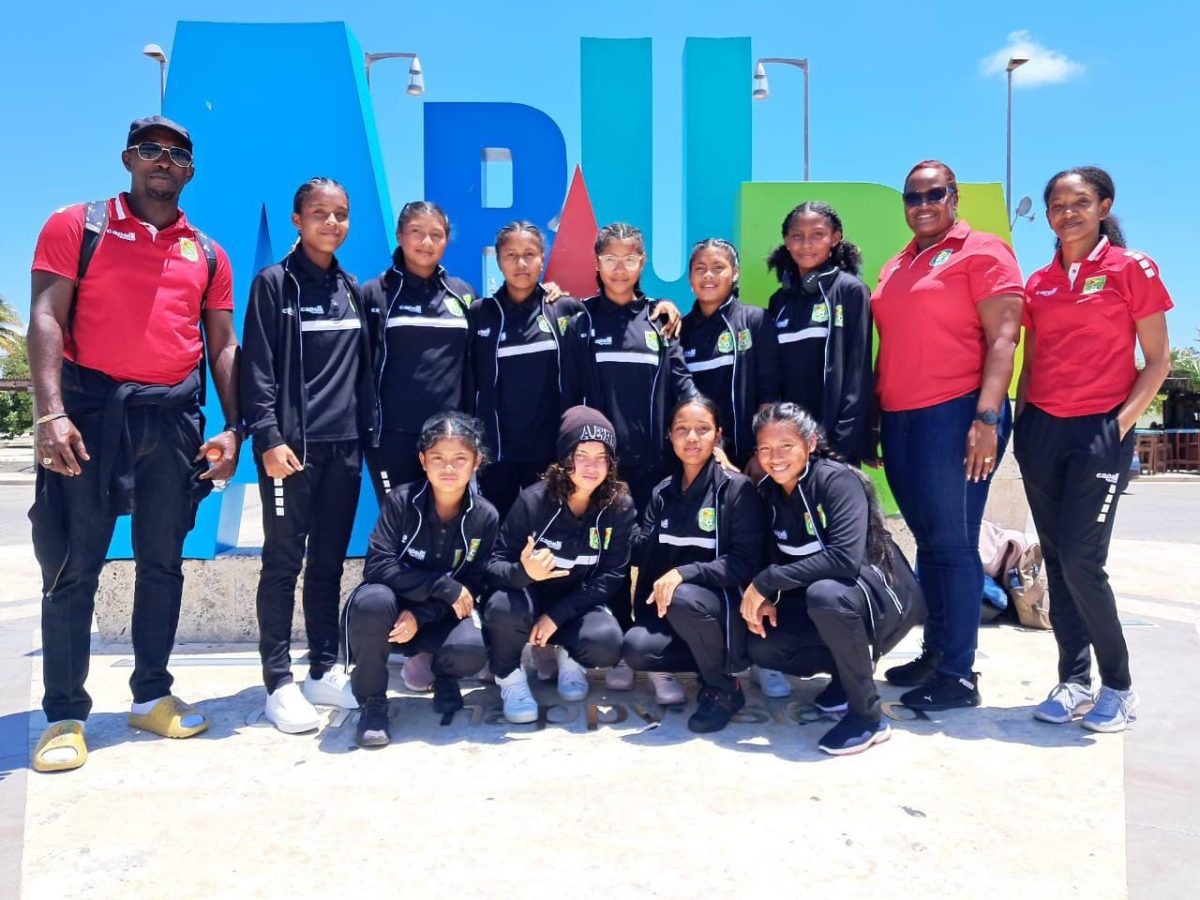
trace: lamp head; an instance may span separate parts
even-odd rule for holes
[[[765,68],[761,62],[758,62],[755,67],[753,78],[753,87],[752,98],[756,100],[766,100],[769,96],[769,87]]]
[[[1016,69],[1030,61],[1028,58],[1016,57],[1010,58],[1006,67],[1006,72],[1011,73]]]
[[[142,53],[148,57],[157,61],[161,64],[166,64],[167,58],[161,46],[155,43],[148,43],[143,48]]]

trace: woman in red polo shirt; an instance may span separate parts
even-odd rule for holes
[[[881,408],[882,448],[889,485],[918,545],[918,575],[928,605],[923,652],[916,660],[885,672],[890,683],[914,687],[900,698],[910,708],[930,710],[977,706],[980,701],[974,664],[984,576],[978,552],[978,536],[991,478],[1007,442],[1011,414],[1006,393],[1011,380],[1020,325],[1022,282],[1014,253],[1001,239],[956,220],[957,186],[954,174],[943,162],[925,161],[915,165],[906,178],[903,196],[906,220],[915,238],[883,267],[871,305],[879,334],[876,389]]]
[[[1051,622],[1059,649],[1059,683],[1033,714],[1039,720],[1061,724],[1081,715],[1083,727],[1100,732],[1121,731],[1136,718],[1137,698],[1131,687],[1128,654],[1113,594],[1104,569],[1118,499],[1129,478],[1135,423],[1159,390],[1170,368],[1170,346],[1164,313],[1174,306],[1154,262],[1143,253],[1125,249],[1124,235],[1110,213],[1116,191],[1108,173],[1092,166],[1061,171],[1050,179],[1044,191],[1048,222],[1058,239],[1054,261],[1031,276],[1025,291],[1025,355],[1019,390],[1014,447],[1044,555],[1051,599]],[[1091,649],[1095,648],[1102,686],[1094,698],[1091,689]],[[1135,342],[1140,345],[1146,365],[1136,369]]]

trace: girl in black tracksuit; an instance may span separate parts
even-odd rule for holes
[[[772,533],[771,564],[756,575],[744,595],[741,610],[750,630],[749,655],[756,664],[802,677],[828,671],[834,677],[815,703],[825,713],[849,709],[845,717],[820,739],[820,749],[836,755],[860,752],[890,736],[873,679],[874,663],[895,646],[924,615],[924,602],[910,567],[889,536],[869,480],[856,469],[834,459],[813,417],[793,403],[781,403],[765,408],[755,419],[759,463],[768,475],[760,484]]]
[[[566,700],[582,700],[588,692],[584,667],[611,667],[620,658],[622,632],[608,605],[627,578],[635,511],[624,484],[617,477],[615,462],[616,437],[610,422],[596,410],[575,406],[564,413],[556,446],[559,460],[548,469],[542,481],[522,491],[502,525],[497,545],[488,566],[489,582],[496,589],[487,599],[484,615],[491,669],[501,690],[505,717],[512,722],[534,722],[538,713],[519,661],[525,644],[558,647],[558,692]]]
[[[329,178],[315,178],[301,186],[295,194],[293,220],[301,233],[297,245],[284,260],[261,271],[253,281],[243,330],[240,376],[241,404],[254,444],[264,523],[262,567],[256,599],[264,682],[268,690],[267,719],[290,734],[317,728],[315,704],[356,706],[343,672],[336,670],[340,581],[361,485],[361,455],[378,437],[378,406],[372,377],[367,318],[355,278],[340,268],[334,255],[349,231],[349,200],[343,187]],[[301,690],[292,683],[290,647],[296,580],[307,558],[303,603],[309,650],[309,674]]]
[[[869,303],[870,292],[859,276],[862,260],[858,247],[843,238],[842,222],[835,210],[825,203],[810,200],[792,209],[781,226],[784,240],[768,257],[768,267],[774,270],[782,286],[769,300],[768,317],[775,325],[780,353],[780,399],[800,405],[818,421],[833,450],[854,466],[875,455],[870,447],[870,413],[873,396],[872,320]]]
[[[644,509],[654,486],[666,475],[671,459],[666,446],[666,422],[668,411],[680,400],[696,392],[677,343],[668,341],[651,315],[651,305],[640,289],[640,277],[645,261],[645,243],[640,230],[628,224],[616,223],[601,228],[594,244],[601,293],[584,301],[582,313],[571,322],[564,345],[563,372],[564,406],[582,404],[602,411],[615,425],[621,472],[639,512]]]
[[[741,593],[762,564],[765,529],[762,505],[752,482],[744,475],[726,472],[713,455],[721,439],[719,410],[713,401],[699,394],[678,404],[671,417],[670,440],[682,470],[656,486],[633,543],[633,563],[640,568],[634,602],[637,623],[626,634],[622,656],[635,671],[649,671],[660,703],[664,701],[659,683],[665,672],[698,670],[702,684],[697,710],[688,720],[690,730],[703,733],[720,730],[746,702],[738,681],[731,673],[745,667],[745,627],[738,610]],[[681,703],[682,697],[668,698]]]
[[[381,403],[381,433],[379,446],[367,453],[368,468],[380,503],[391,488],[423,477],[415,446],[423,423],[436,412],[468,409],[470,389],[466,363],[468,336],[468,312],[476,293],[466,281],[448,275],[440,264],[449,239],[449,220],[442,208],[425,200],[406,203],[399,216],[396,235],[398,242],[391,268],[365,285],[362,294],[370,312],[375,358],[375,376]]]
[[[715,401],[720,411],[720,421],[726,423],[725,451],[735,466],[742,469],[754,454],[753,416],[762,405],[779,400],[779,350],[774,326],[762,308],[741,304],[738,295],[739,262],[736,249],[727,240],[709,238],[694,245],[689,264],[689,276],[696,303],[683,320],[680,341],[686,365],[699,392]]]
[[[418,454],[427,478],[396,487],[385,499],[370,539],[364,569],[364,580],[347,602],[342,616],[348,659],[353,660],[352,687],[363,710],[355,735],[362,746],[381,746],[390,740],[387,712],[388,656],[394,643],[399,653],[432,653],[435,713],[451,714],[464,705],[457,679],[479,673],[487,659],[476,602],[483,592],[486,567],[498,530],[498,516],[492,504],[471,489],[471,479],[484,459],[483,429],[479,421],[453,410],[430,417],[418,439]]]
[[[522,488],[535,483],[555,457],[555,443],[561,418],[563,391],[561,369],[562,342],[570,321],[583,307],[577,300],[566,296],[551,300],[539,279],[543,268],[544,240],[540,230],[530,222],[512,222],[497,233],[495,250],[505,281],[492,297],[477,300],[471,307],[468,350],[474,391],[468,402],[485,426],[489,447],[495,448],[495,459],[479,474],[480,491],[494,504],[503,519]]]

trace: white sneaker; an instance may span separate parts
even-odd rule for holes
[[[765,669],[757,666],[751,666],[751,672],[763,695],[769,698],[778,699],[790,696],[792,689],[791,685],[783,673],[776,670]]]
[[[523,669],[519,666],[505,678],[496,677],[496,684],[500,687],[504,717],[511,723],[522,724],[536,722],[538,717],[538,705],[530,692],[526,675]]]
[[[686,703],[686,692],[681,682],[670,673],[656,672],[647,673],[649,681],[653,685],[656,703],[664,706]]]
[[[290,681],[270,693],[267,699],[264,717],[283,733],[294,734],[317,730],[320,724],[318,712],[312,704],[306,699],[299,686]]]
[[[565,647],[555,647],[555,655],[557,666],[557,690],[561,699],[568,701],[578,701],[586,698],[589,690],[586,671],[582,666],[570,657]]]
[[[359,705],[353,694],[350,677],[339,666],[329,670],[320,679],[315,679],[309,674],[302,686],[303,696],[313,705],[333,706],[345,709],[357,709]]]
[[[406,658],[402,670],[402,679],[406,688],[411,691],[420,693],[429,692],[432,688],[434,677],[432,670],[432,655],[428,653],[419,653]]]
[[[635,672],[622,660],[615,666],[607,670],[605,676],[605,685],[608,690],[626,691],[631,690],[634,684]]]

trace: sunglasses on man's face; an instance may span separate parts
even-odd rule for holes
[[[904,204],[910,208],[915,208],[926,204],[935,205],[943,202],[956,191],[946,187],[937,187],[924,192],[918,191],[907,191],[902,194]]]
[[[181,147],[166,147],[157,142],[147,141],[127,148],[136,151],[141,159],[147,161],[154,161],[160,158],[165,151],[173,163],[178,166],[184,168],[190,167],[193,162],[193,155],[191,151]]]

